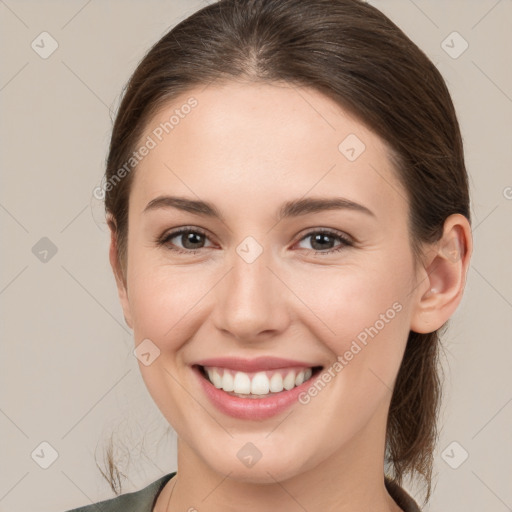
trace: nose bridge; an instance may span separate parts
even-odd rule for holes
[[[234,250],[230,259],[231,270],[226,277],[216,296],[216,319],[217,327],[223,330],[228,331],[237,338],[246,339],[254,338],[263,331],[273,331],[281,329],[285,321],[284,291],[276,289],[283,286],[273,273],[268,267],[272,267],[272,251],[268,248],[264,248],[254,237],[246,237]]]

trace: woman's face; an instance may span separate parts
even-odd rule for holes
[[[281,84],[227,84],[196,88],[165,107],[151,120],[141,141],[148,149],[140,151],[130,195],[126,277],[127,289],[120,294],[126,318],[134,332],[142,375],[154,401],[177,433],[182,444],[203,465],[242,481],[267,482],[289,478],[337,456],[353,464],[355,455],[365,464],[365,454],[383,456],[385,424],[394,381],[399,369],[416,304],[428,283],[418,283],[408,235],[406,193],[397,179],[383,142],[330,99],[311,89],[298,89]],[[201,371],[204,366],[211,367],[213,385]]]

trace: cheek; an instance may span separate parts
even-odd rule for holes
[[[407,262],[391,262],[381,261],[379,265],[341,265],[337,268],[329,267],[313,272],[290,273],[288,283],[295,283],[292,288],[314,314],[319,326],[323,325],[323,332],[332,335],[335,344],[340,344],[343,349],[343,341],[354,338],[366,328],[377,324],[378,330],[383,330],[383,321],[386,328],[393,323],[399,323],[407,316],[401,313],[406,310],[409,290],[409,278],[412,268],[408,268]],[[400,268],[400,273],[395,269]]]
[[[402,261],[382,258],[377,265],[369,265],[340,268],[336,271],[300,276],[305,284],[303,291],[310,290],[308,305],[316,315],[308,326],[315,336],[331,353],[330,363],[321,374],[322,383],[313,383],[301,398],[312,417],[325,419],[325,430],[322,434],[329,438],[336,438],[341,445],[363,427],[377,411],[382,412],[384,406],[391,398],[391,394],[404,352],[409,332],[411,307],[409,301],[411,267],[404,256]],[[345,414],[333,415],[331,411],[341,411]],[[324,394],[323,387],[329,389]]]
[[[198,319],[201,299],[212,285],[205,282],[208,272],[201,273],[182,267],[163,265],[150,256],[149,251],[145,252],[141,250],[131,252],[128,269],[129,299],[133,322],[134,337],[137,345],[148,338],[161,351],[150,365],[139,363],[141,375],[154,401],[176,431],[184,433],[194,415],[201,416],[201,411],[195,408],[196,402],[186,393],[178,382],[185,382],[186,376],[183,372],[184,366],[180,360],[182,347],[189,341],[200,326]]]
[[[339,364],[333,373],[337,374],[343,369],[342,381],[352,389],[358,388],[357,395],[368,401],[368,396],[379,397],[392,386],[400,365],[410,328],[410,280],[413,270],[405,252],[403,259],[383,257],[375,264],[341,266],[337,269],[331,268],[321,272],[310,273],[306,272],[295,276],[295,283],[300,285],[300,296],[314,314],[309,313],[308,317],[312,319],[309,326],[315,337],[332,352],[332,362],[338,360]]]
[[[134,238],[128,263],[128,296],[135,340],[137,344],[148,338],[161,349],[161,362],[172,363],[169,359],[190,339],[199,328],[204,319],[203,311],[207,301],[208,292],[214,288],[218,273],[206,264],[202,265],[170,264],[162,260],[162,255],[152,249],[144,248],[141,243],[138,247]]]

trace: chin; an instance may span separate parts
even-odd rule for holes
[[[277,448],[272,451],[272,455],[266,457],[263,453],[260,459],[250,466],[240,460],[236,453],[227,458],[224,453],[222,457],[215,460],[210,460],[211,454],[205,461],[213,470],[223,475],[229,475],[229,478],[240,483],[263,484],[273,484],[290,479],[312,467],[315,465],[311,460],[309,464],[303,459],[303,453],[299,456],[293,456],[293,454],[285,454]],[[294,464],[289,464],[291,459]]]

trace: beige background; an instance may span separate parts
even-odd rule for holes
[[[92,195],[102,176],[111,125],[111,112],[117,107],[120,91],[144,52],[172,26],[205,4],[201,1],[26,1],[0,0],[2,64],[0,80],[2,185],[0,191],[0,221],[3,237],[0,283],[2,317],[0,423],[1,441],[0,512],[61,511],[113,496],[94,463],[95,452],[101,462],[103,444],[114,429],[127,449],[118,453],[120,463],[127,462],[125,491],[136,490],[176,468],[175,437],[151,399],[140,376],[129,329],[125,326],[107,259],[108,238],[101,205]],[[511,380],[512,342],[512,235],[512,72],[510,67],[512,11],[511,0],[373,0],[373,4],[385,12],[431,57],[447,81],[460,117],[471,181],[475,249],[465,296],[445,338],[447,375],[442,434],[436,457],[437,485],[428,511],[512,511],[512,391]],[[470,44],[457,59],[450,57],[440,45],[455,30]],[[45,30],[58,42],[58,49],[45,60],[30,45]],[[39,465],[51,462],[52,448],[59,456],[46,470]],[[47,241],[38,242],[46,236],[58,250],[53,256]],[[451,468],[461,462],[465,449],[470,457],[456,469]],[[452,45],[457,50],[463,42],[458,38]]]

